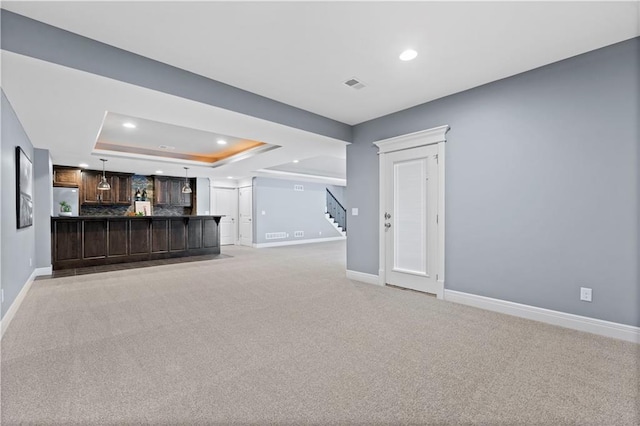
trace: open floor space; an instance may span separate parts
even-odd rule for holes
[[[634,344],[442,301],[417,292],[359,283],[345,278],[345,241],[262,249],[233,246],[222,247],[226,258],[35,281],[2,340],[2,424],[453,424],[638,425],[640,418],[639,406],[640,345]]]

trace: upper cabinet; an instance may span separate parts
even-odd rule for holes
[[[114,204],[128,205],[132,204],[132,175],[128,174],[111,174],[111,182],[114,199]]]
[[[163,206],[173,206],[192,207],[192,193],[187,194],[182,193],[182,188],[185,182],[184,178],[171,177],[165,176],[154,176],[154,205]],[[190,179],[191,188],[194,188],[194,179]]]
[[[133,173],[104,172],[111,189],[105,191],[96,189],[102,178],[103,172],[99,170],[82,170],[73,167],[53,165],[53,186],[79,188],[80,205],[131,205],[133,201]],[[195,206],[196,178],[190,178],[189,180],[193,193],[182,193],[182,188],[185,183],[185,178],[166,176],[153,176],[154,183],[153,196],[153,205],[165,207],[191,207]]]
[[[53,166],[53,187],[69,187],[78,188],[81,183],[81,173],[80,169],[76,168],[60,166]]]
[[[121,173],[106,173],[106,178],[111,187],[111,190],[98,190],[97,187],[102,178],[102,171],[84,170],[82,173],[81,198],[81,204],[88,205],[108,204],[113,205],[131,205],[132,201],[132,175]]]
[[[87,170],[82,170],[82,182],[80,194],[80,200],[81,204],[99,204],[102,200],[102,193],[112,191],[98,191],[97,186],[100,181],[102,175],[100,172]],[[109,197],[110,193],[106,195]]]

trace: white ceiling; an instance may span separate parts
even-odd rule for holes
[[[268,145],[263,142],[243,139],[155,121],[116,113],[109,111],[105,116],[95,148],[112,154],[117,153],[137,153],[154,162],[158,156],[179,161],[186,160],[216,167],[241,155],[244,158],[270,150],[280,148],[275,145]],[[125,127],[126,124],[135,127]]]
[[[169,64],[351,125],[640,35],[639,2],[177,2],[2,2],[3,8]],[[219,179],[283,172],[287,176],[310,174],[328,177],[334,183],[344,183],[345,143],[337,140],[88,73],[2,51],[2,86],[35,146],[50,149],[54,163],[73,165],[84,162],[100,169],[99,155],[109,155],[109,169],[152,175],[160,167],[168,174],[182,176],[185,161],[164,163],[135,156],[93,151],[106,111],[200,131],[265,142],[282,148],[213,168],[190,164],[194,175]],[[412,62],[398,61],[399,52],[408,47],[416,49],[420,55]],[[341,83],[355,76],[367,85],[361,90],[350,89]]]
[[[182,127],[137,117],[133,117],[110,111],[105,116],[98,142],[133,146],[153,150],[160,150],[162,145],[170,147],[182,153],[189,153],[210,154],[220,152],[232,147],[243,140],[239,138],[186,127]],[[136,128],[127,128],[122,125],[126,123],[134,124]],[[217,140],[224,140],[228,144],[218,145]]]
[[[291,2],[17,2],[4,1],[2,7],[53,25],[345,123],[355,124],[560,60],[639,35],[638,2]],[[397,55],[408,46],[418,51],[420,55],[412,62],[400,62]],[[341,83],[355,75],[368,86],[360,90],[349,89]]]
[[[2,50],[2,87],[18,116],[25,130],[35,147],[49,149],[54,163],[73,166],[87,162],[90,168],[101,169],[100,157],[109,158],[108,169],[113,171],[132,172],[151,176],[160,168],[168,175],[180,176],[184,174],[183,165],[191,166],[192,176],[207,177],[214,179],[241,178],[255,175],[257,170],[284,164],[292,160],[328,156],[343,162],[346,155],[345,142],[178,97]],[[121,114],[211,133],[235,136],[281,146],[281,148],[214,168],[184,160],[178,161],[157,157],[151,160],[140,155],[98,151],[93,149],[107,111],[117,111]],[[333,183],[345,184],[344,178],[328,180]]]

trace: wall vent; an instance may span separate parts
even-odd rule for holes
[[[287,238],[287,236],[288,236],[286,232],[276,232],[272,233],[265,233],[265,239],[269,240],[276,239],[280,239]]]
[[[294,191],[304,191],[304,186],[302,185],[296,184],[298,185],[294,185]]]
[[[304,231],[295,231],[294,233],[294,237],[304,237]]]
[[[365,87],[365,84],[363,83],[358,79],[354,77],[345,81],[344,84],[347,86],[357,90],[361,89]]]

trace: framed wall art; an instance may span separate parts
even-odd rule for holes
[[[33,222],[33,167],[31,161],[21,147],[16,146],[16,184],[17,206],[17,229],[32,226]]]

